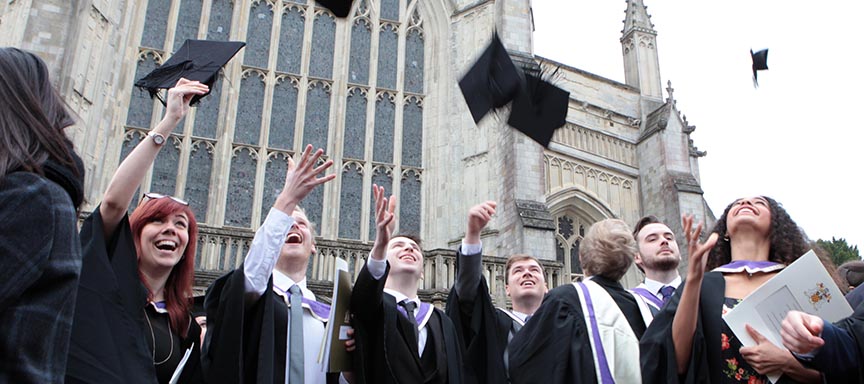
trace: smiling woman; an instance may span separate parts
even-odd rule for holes
[[[83,224],[81,232],[84,262],[75,316],[66,383],[89,382],[169,383],[174,375],[179,377],[179,383],[202,383],[200,363],[201,328],[191,317],[192,288],[198,230],[196,219],[187,202],[171,196],[148,192],[130,217],[127,210],[141,182],[168,136],[189,110],[189,102],[194,96],[205,94],[209,88],[201,83],[181,79],[169,92],[165,117],[135,149],[123,161],[114,175],[101,204]]]

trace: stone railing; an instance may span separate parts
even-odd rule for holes
[[[195,288],[196,294],[201,294],[212,281],[227,272],[239,266],[247,253],[254,234],[251,230],[210,228],[201,226],[199,230],[198,256],[196,260],[196,273]],[[311,257],[307,274],[310,288],[324,301],[328,301],[332,293],[331,283],[334,272],[336,258],[341,258],[347,261],[353,280],[360,271],[371,249],[371,244],[356,241],[316,239],[317,253]],[[456,259],[454,251],[445,249],[424,250],[424,276],[420,283],[420,295],[423,300],[442,305],[456,278]],[[483,272],[489,285],[489,291],[497,305],[506,305],[505,280],[505,268],[506,258],[500,257],[484,256]],[[564,282],[562,263],[542,261],[550,289]]]

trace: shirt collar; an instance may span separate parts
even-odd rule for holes
[[[651,292],[656,295],[659,294],[660,289],[664,286],[668,285],[677,288],[680,284],[682,280],[679,275],[669,283],[665,284],[658,281],[653,280],[646,277],[644,281],[645,287]]]
[[[510,311],[510,312],[524,322],[526,321],[526,319],[529,315],[524,313],[513,310]]]
[[[397,291],[392,289],[386,288],[384,288],[384,292],[389,294],[393,296],[395,299],[397,303],[401,302],[404,300],[408,299],[408,297],[400,292]],[[421,302],[418,296],[410,299],[411,301],[416,302],[418,309],[421,303]]]
[[[277,270],[273,270],[273,287],[280,293],[285,293],[295,284],[300,286],[303,297],[314,300],[316,299],[313,292],[307,288],[307,281],[305,277],[299,282],[294,282],[291,278]]]

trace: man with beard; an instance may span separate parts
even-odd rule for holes
[[[355,353],[354,376],[361,383],[387,384],[392,383],[459,384],[463,381],[460,347],[453,324],[443,311],[419,299],[418,286],[423,276],[424,257],[418,239],[408,235],[391,235],[395,205],[389,204],[384,194],[384,188],[374,185],[376,237],[367,261],[357,277],[352,292],[350,308],[359,351]]]
[[[637,266],[645,275],[644,282],[632,290],[648,303],[653,315],[658,312],[673,294],[682,281],[678,271],[678,267],[681,260],[679,249],[674,234],[671,229],[660,221],[652,214],[639,220],[636,225],[633,234],[638,246],[638,252],[635,257],[634,261]]]
[[[509,342],[541,304],[544,295],[548,291],[542,267],[535,257],[527,255],[514,255],[508,258],[505,268],[506,282],[505,289],[512,302],[512,310],[494,307],[482,271],[482,245],[479,234],[495,214],[496,204],[493,200],[471,207],[468,216],[468,227],[457,256],[457,274],[454,288],[450,292],[447,303],[447,314],[453,321],[465,347],[463,356],[466,369],[466,383],[506,383],[507,346]]]

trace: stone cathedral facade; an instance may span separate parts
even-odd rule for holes
[[[351,16],[340,20],[311,0],[11,0],[0,3],[0,44],[31,50],[45,59],[60,92],[80,121],[70,133],[87,167],[85,212],[94,209],[118,164],[161,118],[164,107],[132,84],[168,58],[187,39],[244,41],[248,45],[227,65],[212,92],[177,126],[139,190],[175,195],[189,201],[200,224],[197,289],[202,290],[211,279],[240,264],[254,234],[282,186],[287,159],[308,143],[324,148],[338,178],[315,191],[302,203],[317,228],[319,252],[313,256],[308,274],[310,285],[325,294],[336,257],[345,258],[354,272],[360,269],[374,237],[371,184],[383,185],[398,199],[399,231],[420,234],[426,254],[423,296],[434,301],[443,300],[455,276],[454,250],[465,232],[467,208],[484,200],[497,200],[498,213],[482,236],[487,279],[499,302],[504,298],[504,263],[508,255],[525,252],[543,259],[550,288],[579,278],[578,243],[593,221],[618,217],[633,225],[643,214],[655,214],[680,233],[680,214],[691,213],[713,225],[714,217],[702,196],[697,158],[704,156],[688,137],[694,129],[676,108],[671,85],[663,86],[658,61],[658,38],[642,0],[628,0],[621,41],[626,81],[621,83],[533,55],[531,0],[355,0]],[[557,131],[548,150],[506,125],[506,113],[491,114],[475,126],[456,83],[497,31],[516,62],[559,70],[554,82],[572,93],[566,125]],[[642,278],[635,268],[625,276],[624,286],[635,286]]]

